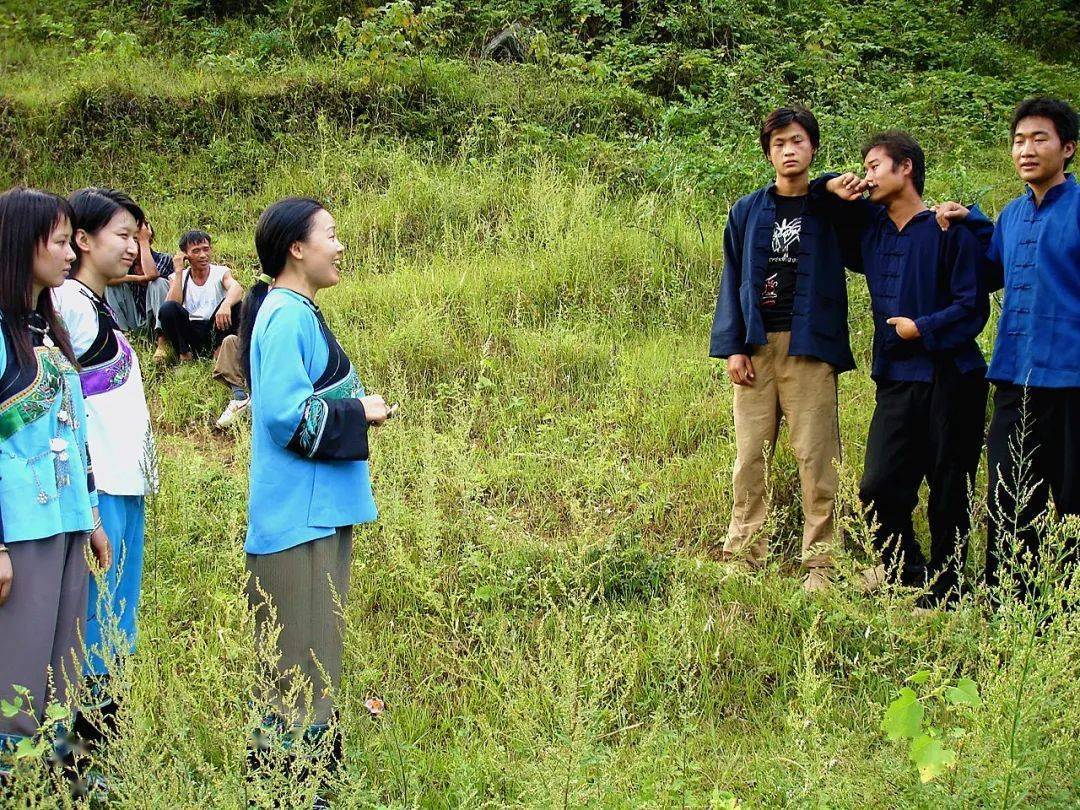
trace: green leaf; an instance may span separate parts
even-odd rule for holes
[[[912,689],[905,687],[900,691],[900,695],[888,706],[881,724],[881,730],[885,732],[891,741],[896,741],[903,738],[914,739],[922,733],[922,724],[924,710]]]
[[[925,684],[929,679],[931,674],[929,670],[921,670],[908,678],[907,681],[913,684],[920,685]]]
[[[49,746],[45,740],[28,737],[22,737],[16,745],[13,755],[14,759],[19,760],[24,759],[37,758],[43,755]]]
[[[970,678],[960,678],[955,687],[947,687],[944,694],[946,700],[953,705],[965,705],[978,708],[982,705],[982,701],[979,695],[977,684]]]
[[[2,713],[5,718],[12,718],[18,714],[22,705],[22,697],[15,697],[13,701],[0,700],[0,713]]]
[[[925,783],[933,780],[950,768],[954,767],[956,762],[956,751],[944,748],[940,741],[924,734],[912,740],[909,757],[916,766],[919,772],[921,781]]]
[[[45,714],[47,719],[54,721],[59,721],[65,719],[69,716],[69,712],[67,708],[61,704],[56,703],[52,703],[47,706]]]
[[[709,798],[708,805],[709,810],[739,810],[741,805],[737,797],[729,791],[721,791],[717,788],[714,788]]]

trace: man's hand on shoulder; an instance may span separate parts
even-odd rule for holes
[[[931,209],[934,213],[940,228],[944,231],[948,230],[952,222],[965,220],[968,216],[970,212],[968,208],[956,202],[949,201],[939,204]]]

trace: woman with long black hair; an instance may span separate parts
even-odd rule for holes
[[[65,328],[53,308],[52,289],[61,286],[74,258],[70,206],[59,196],[32,189],[14,188],[0,195],[0,500],[0,641],[0,699],[20,708],[13,717],[0,712],[0,770],[3,762],[3,749],[35,734],[49,703],[69,705],[82,675],[82,636],[86,613],[89,576],[87,542],[101,567],[110,567],[111,547],[98,515],[97,496],[87,448],[86,415],[75,359]]]
[[[152,436],[138,357],[119,328],[105,296],[110,281],[125,277],[139,249],[137,238],[145,217],[140,207],[125,193],[107,188],[83,188],[70,195],[75,260],[68,278],[53,296],[80,367],[80,378],[88,415],[88,438],[91,455],[96,459],[95,472],[102,524],[114,547],[113,566],[91,581],[85,641],[91,712],[83,713],[75,731],[88,747],[95,746],[114,723],[117,704],[108,677],[116,660],[134,652],[143,565],[145,498],[153,471]]]
[[[248,531],[246,541],[249,601],[256,612],[259,644],[268,644],[278,626],[277,649],[280,654],[264,730],[274,732],[256,736],[262,746],[278,732],[291,741],[301,737],[310,745],[322,745],[333,715],[333,694],[340,680],[344,617],[338,613],[336,598],[344,606],[348,593],[353,525],[376,520],[367,464],[369,426],[382,424],[391,413],[380,395],[366,395],[351,363],[332,334],[314,300],[319,291],[339,283],[342,248],[333,218],[319,202],[305,198],[287,198],[270,205],[259,218],[254,240],[263,274],[244,302],[241,332],[241,359],[252,393],[252,437]],[[310,683],[310,691],[293,689],[297,673]],[[330,748],[339,756],[341,739],[336,734]],[[299,690],[303,696],[297,701],[288,697]]]

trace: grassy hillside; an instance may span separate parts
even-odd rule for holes
[[[781,446],[773,472],[776,563],[762,575],[744,576],[714,562],[727,522],[734,443],[727,376],[705,356],[726,213],[732,201],[770,176],[756,146],[756,119],[777,101],[811,102],[823,122],[822,169],[855,165],[859,140],[882,125],[910,127],[928,147],[928,196],[981,201],[992,212],[1019,191],[1006,152],[1008,110],[1024,94],[1043,89],[1080,101],[1080,63],[1066,3],[943,4],[814,2],[642,3],[624,27],[619,4],[599,2],[438,4],[422,12],[329,0],[259,5],[175,0],[159,4],[28,3],[0,16],[0,186],[22,181],[64,192],[88,183],[125,187],[147,208],[164,245],[192,226],[209,228],[219,257],[248,279],[256,267],[251,233],[259,210],[286,193],[326,199],[347,248],[347,278],[320,303],[368,388],[402,402],[402,418],[374,438],[372,467],[381,521],[358,532],[340,707],[348,758],[337,793],[339,806],[1072,807],[1080,798],[1080,645],[1075,617],[1010,605],[990,616],[982,593],[955,613],[916,619],[910,594],[860,597],[848,579],[867,559],[854,495],[873,398],[865,285],[851,279],[851,327],[860,370],[842,377],[844,578],[832,593],[807,599],[791,569],[800,525],[798,478],[791,452]],[[237,807],[278,794],[297,807],[313,784],[244,783],[244,743],[258,712],[248,704],[259,661],[242,592],[248,440],[244,429],[220,436],[208,427],[226,400],[201,366],[161,371],[143,363],[160,443],[162,490],[151,502],[140,650],[118,677],[126,700],[120,737],[105,761],[117,807]],[[879,729],[887,706],[918,672],[928,718],[957,754],[956,766],[924,785],[903,746]],[[501,65],[477,59],[486,35],[517,18],[535,27],[526,64]],[[963,676],[978,683],[981,707],[949,705],[941,690]],[[43,775],[28,772],[26,782],[25,805],[56,801]],[[969,574],[982,568],[982,491]],[[371,694],[385,698],[389,711],[375,721],[362,704]]]

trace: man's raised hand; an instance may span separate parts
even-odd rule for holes
[[[829,180],[826,185],[827,190],[844,200],[851,201],[859,199],[870,186],[870,182],[852,172],[847,172]]]

